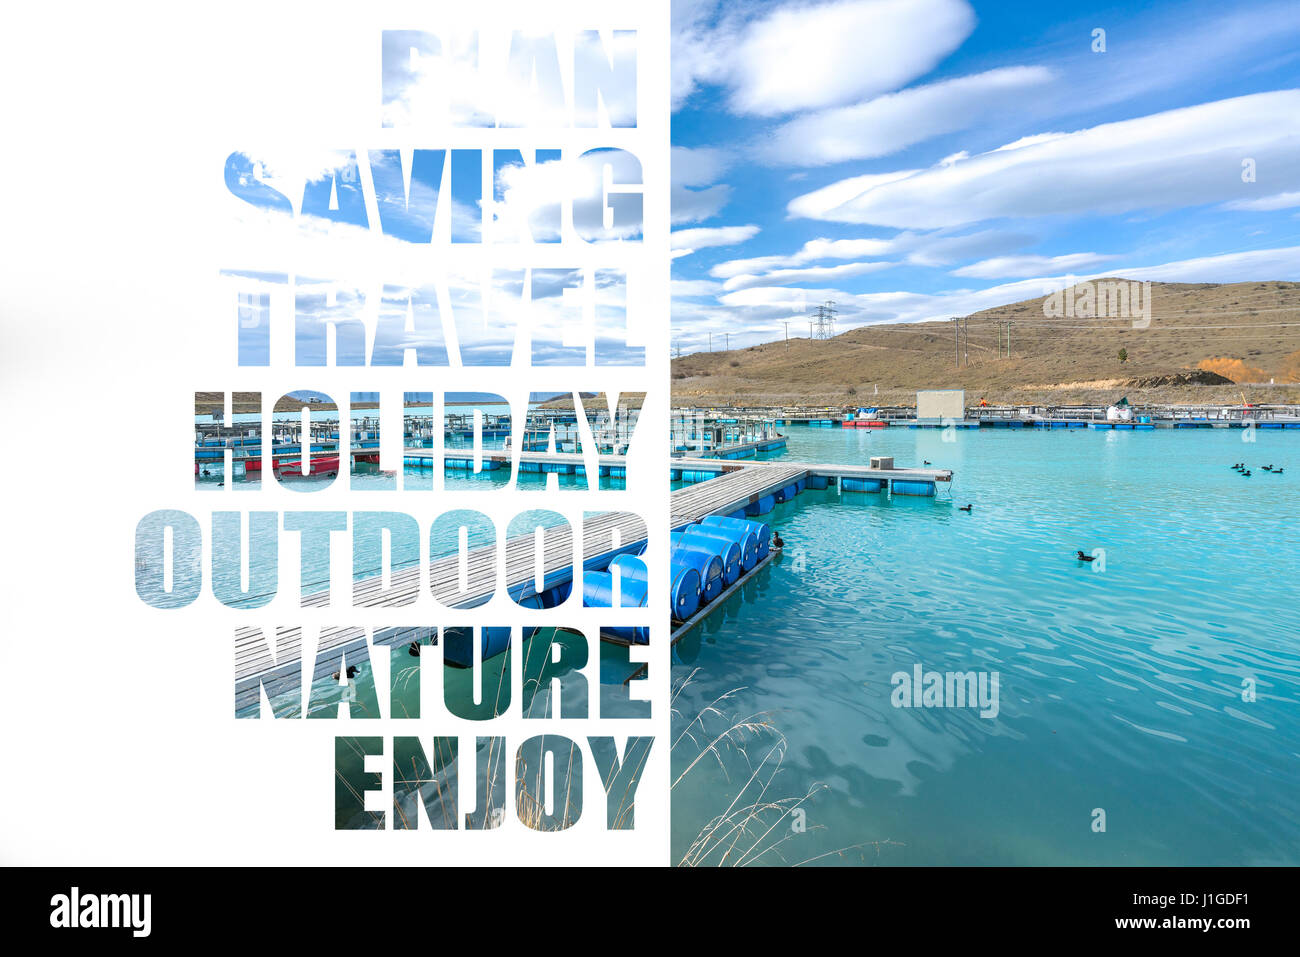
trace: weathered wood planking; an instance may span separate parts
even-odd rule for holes
[[[283,629],[277,656],[271,655],[268,638],[258,627],[238,627],[235,634],[236,697],[256,695],[262,681],[267,681],[268,691],[284,681],[290,667],[296,683],[299,665],[285,662],[288,654],[295,664],[302,654],[300,628]],[[457,553],[437,559],[428,565],[431,591],[441,604],[455,608],[472,608],[490,598],[496,589],[497,545],[490,545],[470,550],[465,557],[468,587],[462,590],[459,585],[461,558]],[[647,539],[646,523],[639,516],[624,511],[592,514],[584,518],[581,557],[584,568],[597,565],[614,552],[634,550]],[[414,566],[393,572],[386,591],[379,576],[353,582],[353,607],[397,607],[414,603],[423,584],[422,567]],[[505,543],[506,587],[523,603],[535,597],[536,546],[533,533],[513,537]],[[572,531],[567,525],[544,528],[541,566],[544,588],[571,580],[574,556]],[[320,643],[315,677],[338,670],[338,662],[351,648],[354,653],[367,642],[363,628],[322,628]],[[303,607],[325,607],[328,593],[321,591],[303,597]],[[403,633],[414,629],[394,629]]]
[[[868,466],[827,463],[822,464],[767,461],[763,462],[728,463],[732,468],[757,469],[798,466],[812,476],[864,478],[882,480],[951,481],[952,471],[948,469],[924,468],[914,468],[874,469]],[[672,467],[684,469],[716,470],[726,461],[713,458],[685,457],[672,460]]]
[[[322,627],[313,667],[306,676],[305,688],[299,683],[302,679],[302,635],[300,626],[278,627],[269,635],[256,628],[239,628],[236,632],[236,661],[235,714],[258,708],[261,688],[265,685],[268,698],[273,700],[280,695],[308,693],[317,681],[342,670],[345,664],[357,664],[369,651],[365,629],[357,627]],[[435,629],[428,627],[377,628],[373,639],[376,646],[406,646],[415,641],[428,645],[436,644]],[[271,654],[270,645],[274,637],[276,655]]]
[[[806,476],[808,472],[807,467],[800,464],[765,465],[745,465],[726,471],[721,476],[674,491],[672,497],[670,527],[674,529],[698,521],[707,515],[724,514],[737,510]],[[703,469],[716,469],[719,465],[718,460],[694,460]]]
[[[722,469],[719,477],[672,492],[670,527],[675,529],[711,514],[728,514],[809,475],[912,480],[951,481],[950,469],[872,469],[865,466],[767,462],[734,463],[725,460],[690,458],[672,459],[672,468]],[[470,609],[488,600],[497,589],[497,545],[488,545],[470,551],[465,555],[466,587],[460,587],[461,555],[455,554],[436,559],[428,565],[428,588],[442,606]],[[585,517],[580,558],[586,569],[605,562],[614,552],[633,551],[648,538],[645,522],[633,513],[607,512]],[[252,694],[254,703],[261,682],[283,680],[285,650],[273,659],[265,636],[255,627],[236,628],[236,696]],[[400,607],[414,603],[425,582],[423,565],[393,570],[387,590],[378,575],[353,582],[353,607]],[[522,603],[536,597],[534,534],[513,537],[505,543],[505,588]],[[542,588],[552,587],[570,579],[575,558],[570,527],[558,526],[543,530]],[[315,677],[335,671],[349,648],[358,649],[365,644],[365,631],[357,628],[323,629]],[[301,633],[295,628],[283,630],[283,640],[294,656],[301,656]],[[580,461],[582,456],[571,453],[520,453],[544,461]],[[326,605],[327,592],[306,595],[301,603],[308,608]],[[602,461],[623,462],[621,457],[601,456]]]

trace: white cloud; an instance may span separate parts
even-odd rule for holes
[[[709,273],[716,278],[726,279],[800,266],[825,259],[852,259],[902,256],[910,264],[933,267],[944,266],[969,258],[991,256],[1023,247],[1035,241],[1035,237],[1022,233],[991,229],[959,235],[950,235],[942,233],[920,234],[906,231],[887,238],[815,239],[805,242],[800,249],[790,255],[774,255],[724,261],[713,266]]]
[[[929,169],[847,179],[793,199],[787,207],[792,215],[832,221],[912,228],[949,227],[993,218],[1053,215],[1109,215],[1143,208],[1176,207],[1236,200],[1248,186],[1241,181],[1242,162],[1249,157],[1269,173],[1271,183],[1300,186],[1300,90],[1284,90],[1234,98],[1103,125],[1067,134],[1038,138]]]
[[[909,262],[915,265],[938,267],[976,257],[990,257],[1029,245],[1037,240],[1034,236],[1023,233],[994,229],[989,229],[959,235],[931,234],[918,238],[912,243],[907,256]]]
[[[674,230],[671,235],[671,246],[674,258],[690,254],[700,249],[736,245],[747,241],[759,233],[760,227],[752,225],[708,227]]]
[[[907,169],[889,172],[858,175],[834,182],[811,192],[796,197],[787,204],[787,211],[793,217],[831,220],[831,214],[859,197],[898,182],[913,178],[925,172],[925,170]]]
[[[728,279],[723,285],[725,290],[732,291],[756,286],[787,285],[809,282],[814,283],[837,280],[861,275],[886,269],[897,264],[889,262],[861,262],[833,266],[811,267],[799,269],[779,269],[760,275],[741,274]]]
[[[733,156],[725,149],[713,147],[702,147],[696,148],[673,146],[670,153],[671,177],[672,184],[693,187],[705,186],[716,182],[731,164]]]
[[[674,299],[681,298],[696,298],[716,296],[723,291],[722,283],[706,280],[685,280],[673,279],[671,283],[671,295]]]
[[[699,83],[719,82],[725,75],[724,65],[717,51],[732,49],[738,32],[743,28],[743,12],[731,10],[724,13],[720,0],[671,0],[671,98],[674,111],[691,94]]]
[[[706,220],[720,212],[726,205],[730,198],[731,188],[725,184],[718,184],[704,189],[690,189],[685,187],[673,186],[671,190],[671,223],[675,225]]]
[[[788,4],[749,24],[732,47],[714,46],[715,55],[723,59],[731,106],[736,112],[768,116],[843,104],[900,88],[931,70],[966,39],[975,25],[975,14],[963,0],[842,0],[818,5]]]
[[[675,225],[706,220],[717,214],[729,201],[732,187],[715,181],[729,168],[733,156],[727,151],[719,148],[705,147],[699,148],[673,147],[671,151],[671,222]]]
[[[573,204],[574,227],[578,229],[603,230],[603,222],[597,222],[592,210],[603,209],[605,198],[605,174],[609,172],[616,191],[639,192],[641,185],[640,163],[632,154],[617,150],[597,150],[540,163],[509,164],[498,171],[496,187],[502,190],[502,200],[486,203],[493,232],[507,242],[531,235],[535,241],[554,241],[561,236],[554,229],[554,216],[547,213],[565,202]],[[640,216],[630,216],[609,231],[611,237],[636,238],[642,233],[642,221]]]
[[[1119,257],[1087,252],[1054,256],[1028,255],[989,258],[952,271],[953,275],[978,278],[1009,278],[1041,275],[1061,270],[1068,271],[1087,269]]]
[[[1112,270],[1106,275],[1120,275],[1126,278],[1166,282],[1207,282],[1222,283],[1281,280],[1292,281],[1300,279],[1300,245],[1248,251],[1188,259],[1155,266]]]
[[[849,259],[867,256],[883,256],[892,254],[900,248],[900,244],[910,238],[910,234],[901,234],[897,237],[886,239],[865,238],[833,240],[822,238],[809,240],[795,253],[783,256],[776,255],[726,261],[715,265],[709,272],[715,277],[724,279],[802,265],[822,259]]]
[[[1257,199],[1233,201],[1225,204],[1225,208],[1236,210],[1259,211],[1272,211],[1300,207],[1300,191],[1295,191],[1276,194]]]
[[[943,133],[974,127],[987,119],[1020,108],[1028,91],[1051,81],[1053,72],[1042,66],[1021,66],[997,69],[888,94],[858,104],[825,110],[794,119],[778,128],[762,151],[766,159],[775,163],[808,166],[884,156]],[[966,158],[964,154],[956,154],[950,161]]]

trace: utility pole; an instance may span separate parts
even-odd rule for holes
[[[725,332],[724,334],[726,341],[726,351],[730,351],[730,336],[729,332]]]
[[[969,355],[968,351],[969,343],[969,317],[966,317],[963,322],[963,364],[969,366]]]
[[[959,323],[959,319],[953,318],[954,328],[954,367],[959,369],[960,365]]]
[[[709,332],[709,352],[711,353],[713,352],[712,339],[712,332]]]
[[[785,332],[785,346],[788,351],[789,344],[789,321],[783,321]]]

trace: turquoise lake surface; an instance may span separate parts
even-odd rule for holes
[[[1196,430],[1138,432],[1001,430],[958,431],[948,443],[940,430],[842,430],[789,426],[789,448],[764,459],[865,464],[871,455],[893,455],[900,466],[932,464],[954,470],[955,482],[936,499],[808,490],[766,516],[787,542],[784,553],[674,648],[672,860],[681,861],[714,818],[755,802],[805,800],[799,820],[777,804],[744,832],[712,831],[702,863],[1031,864],[1300,864],[1300,609],[1292,593],[1299,574],[1300,434],[1278,431]],[[998,674],[997,717],[984,718],[972,707],[902,708],[892,705],[893,675],[925,671]],[[626,675],[626,652],[601,643],[602,673],[614,685]],[[503,538],[551,518],[540,509],[498,529]],[[448,472],[446,482],[483,488],[505,477]],[[351,487],[382,487],[390,480],[362,464]],[[432,556],[455,548],[450,526],[425,546]],[[768,726],[743,735],[723,733],[745,718]],[[393,543],[399,565],[418,559],[415,550]],[[408,481],[432,483],[432,472],[406,468]],[[362,554],[355,572],[370,573],[379,556]],[[1253,469],[1248,479],[1229,468],[1238,461]],[[1090,564],[1074,558],[1078,549],[1100,557]],[[195,483],[213,487],[225,477],[214,474]]]
[[[744,858],[768,824],[729,836],[703,862],[716,864],[735,840],[725,863],[1010,864],[1300,864],[1300,609],[1294,591],[1300,572],[1300,434],[1259,430],[1248,444],[1239,431],[960,431],[947,443],[939,430],[841,430],[791,426],[784,460],[866,464],[870,455],[893,455],[899,467],[931,462],[955,472],[950,499],[806,491],[765,517],[785,538],[784,554],[674,649],[673,858],[680,862],[713,817],[756,801],[763,781],[765,802],[801,797],[818,785],[801,818],[776,811],[777,826]],[[891,705],[893,673],[925,671],[999,673],[999,712],[983,719],[974,708],[904,708]],[[696,755],[734,722],[755,715],[785,737],[776,776],[773,732],[729,737],[687,772]],[[1105,556],[1089,565],[1074,558],[1077,549]],[[1253,468],[1249,479],[1230,470],[1239,461]],[[1261,470],[1262,463],[1287,469],[1281,476]],[[702,723],[688,723],[716,701]]]

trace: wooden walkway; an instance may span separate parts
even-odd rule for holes
[[[813,476],[951,482],[950,469],[872,469],[867,466],[768,462],[732,462],[711,458],[672,458],[670,467],[722,472],[718,477],[671,492],[670,528],[677,529],[710,515],[731,513],[801,479]],[[368,644],[364,628],[322,628],[313,673],[302,673],[302,636],[299,627],[280,629],[277,636],[253,627],[239,627],[235,633],[236,713],[257,708],[263,684],[271,697],[283,692],[298,692],[301,673],[308,692],[312,682],[339,670],[345,658],[353,663]],[[614,554],[638,550],[648,536],[645,521],[631,512],[607,512],[587,517],[583,523],[580,553],[576,556],[569,526],[550,527],[543,531],[541,592],[571,580],[574,564],[580,559],[584,568],[603,567]],[[440,605],[458,609],[472,608],[487,601],[498,589],[496,544],[468,551],[462,588],[460,555],[452,554],[428,563],[427,587]],[[352,583],[352,607],[375,608],[412,605],[426,584],[424,563],[392,571],[387,590],[379,577],[360,579]],[[505,590],[523,605],[538,598],[534,533],[509,538],[505,543]],[[431,628],[389,628],[376,631],[375,644],[407,644],[418,639],[437,644]],[[582,462],[578,453],[519,453],[537,461]],[[323,591],[304,596],[303,607],[324,607],[329,593]],[[602,464],[622,465],[623,456],[600,456]]]
[[[801,464],[776,465],[764,463],[733,466],[716,478],[676,490],[672,493],[670,527],[674,530],[713,514],[728,514],[807,476],[808,468]],[[680,462],[697,463],[702,467],[717,469],[720,462],[714,459],[674,460],[672,465],[677,468]]]
[[[270,636],[253,627],[239,627],[235,632],[236,710],[256,704],[260,684],[266,682],[269,696],[292,674],[295,688],[301,652],[301,633],[297,627],[283,630],[274,660],[269,647]],[[459,554],[451,554],[428,564],[428,584],[435,599],[447,608],[472,608],[488,600],[497,589],[497,546],[490,544],[467,552],[465,587],[461,588]],[[631,512],[610,512],[588,517],[583,523],[580,559],[585,569],[607,561],[612,554],[636,550],[647,538],[646,522]],[[379,577],[356,580],[352,587],[352,607],[397,607],[413,604],[425,583],[423,564],[393,571],[386,591]],[[523,605],[538,596],[535,578],[535,537],[531,532],[505,541],[505,588]],[[567,525],[544,529],[542,549],[542,592],[570,580],[575,559],[571,531]],[[321,635],[313,679],[336,672],[345,654],[356,655],[366,643],[365,630],[357,628],[324,628]],[[322,591],[303,597],[304,607],[326,607],[329,593]],[[413,638],[398,635],[393,641],[408,645]],[[412,629],[387,629],[404,634]]]
[[[823,464],[797,463],[809,476],[821,476],[829,478],[861,478],[883,480],[950,482],[952,478],[952,470],[925,467],[917,468],[872,469],[868,466],[827,463]],[[676,469],[716,470],[721,466],[732,469],[757,470],[793,467],[796,463],[784,463],[779,461],[753,462],[728,464],[716,458],[673,458],[672,467]]]

